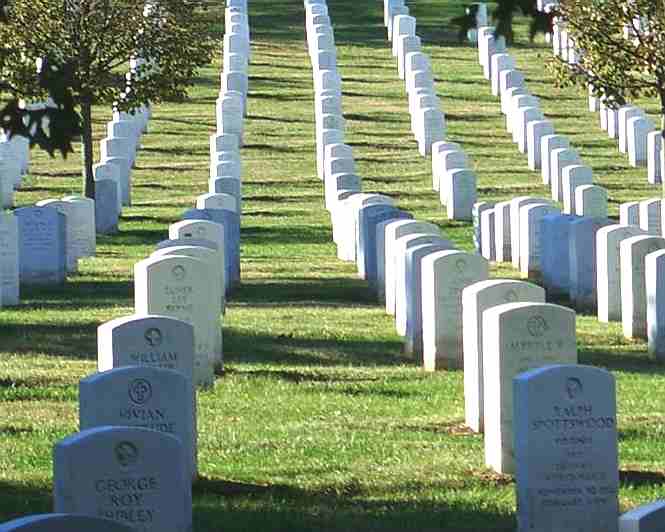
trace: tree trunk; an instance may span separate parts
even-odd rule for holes
[[[89,98],[84,98],[81,104],[82,124],[82,148],[84,187],[84,195],[91,199],[95,199],[95,184],[93,170],[93,161],[94,155],[93,151],[92,120],[91,103]]]

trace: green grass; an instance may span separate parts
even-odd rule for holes
[[[351,264],[337,261],[320,181],[316,177],[311,69],[304,45],[304,12],[300,0],[250,0],[253,41],[249,106],[243,162],[242,287],[232,296],[224,322],[226,372],[218,377],[214,389],[199,393],[199,460],[202,477],[194,486],[194,530],[359,530],[512,529],[516,523],[513,479],[485,469],[482,437],[464,430],[462,372],[425,373],[401,353],[401,338]],[[61,288],[23,289],[21,307],[0,309],[0,520],[51,510],[52,445],[77,429],[77,380],[95,371],[97,325],[133,311],[132,266],[167,236],[168,228],[208,185],[208,135],[214,130],[214,107],[221,65],[219,60],[202,72],[187,103],[156,105],[134,172],[134,205],[123,213],[120,235],[99,238],[97,257],[80,262],[80,271]],[[471,249],[471,225],[447,220],[431,187],[430,161],[419,157],[409,129],[407,101],[385,38],[381,1],[329,0],[343,84],[348,143],[352,145],[365,190],[386,193],[419,218],[436,222],[460,248]],[[478,174],[480,198],[499,201],[520,194],[544,195],[548,193],[505,132],[499,106],[478,66],[476,48],[456,45],[446,19],[460,12],[456,0],[433,0],[411,6],[433,65],[451,139],[462,144]],[[665,368],[647,358],[645,343],[625,340],[618,324],[602,325],[591,315],[578,316],[579,361],[611,369],[618,381],[622,510],[665,496]],[[597,124],[597,117],[587,111],[583,92],[556,89],[543,64],[551,54],[542,42],[532,47],[521,41],[512,49],[544,111],[594,170],[596,182],[610,189],[611,214],[618,217],[618,203],[662,194],[647,184],[645,170],[632,169]],[[80,190],[78,156],[62,161],[34,151],[31,172],[16,199],[22,205]],[[99,139],[111,111],[95,109],[95,137]],[[492,267],[494,276],[517,276],[511,268]],[[654,112],[656,102],[638,102]]]

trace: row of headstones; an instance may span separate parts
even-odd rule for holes
[[[523,74],[515,68],[514,57],[492,46],[494,28],[482,28],[479,33],[479,60],[491,82],[492,93],[501,98],[502,111],[506,116],[506,127],[521,152],[527,154],[529,167],[534,170],[541,170],[543,184],[550,184],[552,201],[563,202],[563,213],[584,216],[601,217],[607,215],[608,194],[606,189],[593,184],[592,169],[582,163],[578,151],[572,148],[567,137],[555,134],[553,124],[545,118],[539,107],[539,99],[529,93],[526,87]]]
[[[617,530],[618,498],[618,472],[615,393],[612,375],[603,370],[578,366],[551,366],[515,375],[533,363],[528,357],[555,353],[556,363],[576,363],[574,312],[561,306],[552,311],[556,316],[526,315],[508,325],[503,337],[487,336],[488,327],[500,306],[485,313],[489,293],[502,302],[520,299],[520,290],[529,299],[545,301],[545,291],[538,286],[518,281],[489,281],[472,285],[463,291],[466,424],[475,430],[485,430],[486,464],[501,472],[515,472],[518,503],[518,524],[520,530],[563,527]],[[585,197],[585,187],[572,188],[567,174],[565,190],[564,203],[569,215],[563,215],[546,200],[535,198],[519,198],[494,205],[479,202],[474,208],[476,246],[488,259],[512,262],[519,266],[524,277],[541,278],[549,293],[563,278],[572,292],[573,301],[589,296],[584,285],[595,288],[595,233],[607,211],[605,193],[595,208],[596,199]],[[538,169],[537,151],[539,128],[554,134],[532,101],[510,104],[510,93],[503,106],[511,131],[522,152],[529,152],[530,167]],[[488,43],[484,67],[496,96],[511,85],[510,78],[524,78],[512,72],[511,58],[495,52]],[[661,505],[655,504],[627,513],[619,522],[622,529],[646,527],[648,519],[641,521],[635,516],[655,518]],[[562,159],[549,155],[550,166],[543,161],[540,166],[557,170],[557,176],[549,175],[549,182],[559,182],[558,169]],[[541,154],[548,155],[550,140],[540,143]],[[495,356],[496,348],[514,351]],[[562,222],[571,224],[568,233],[561,230]],[[567,464],[572,451],[578,464]],[[565,173],[589,172],[575,167]],[[503,368],[505,382],[495,377]],[[586,199],[591,199],[591,214],[586,208]],[[625,230],[623,226],[614,226],[614,232]],[[502,66],[511,73],[502,75]],[[583,468],[588,475],[578,475]]]
[[[34,206],[22,207],[13,211],[0,212],[0,306],[19,305],[20,285],[38,285],[61,284],[66,280],[67,274],[78,271],[78,261],[83,258],[94,256],[96,245],[95,222],[95,201],[79,196],[67,196],[60,199],[38,201]]]
[[[550,296],[565,296],[578,311],[597,311],[600,322],[621,321],[626,338],[647,338],[649,352],[659,359],[665,359],[665,316],[659,302],[663,297],[659,288],[663,259],[659,250],[665,249],[665,239],[624,218],[617,225],[605,217],[587,217],[562,214],[544,198],[518,197],[511,200],[497,203],[479,202],[474,206],[476,249],[488,260],[499,262],[511,262],[525,277],[540,280]],[[662,200],[645,200],[640,206],[647,216],[649,208],[656,209],[660,219]]]
[[[248,72],[248,67],[251,55],[249,22],[247,10],[238,5],[227,4],[225,11],[225,33],[223,41],[223,70],[221,76],[221,85],[219,95],[216,102],[217,135],[230,135],[237,138],[236,150],[243,145],[244,129],[244,118],[247,112]],[[234,147],[221,144],[214,149],[211,141],[211,179],[226,177],[234,177],[240,180],[242,172],[239,158],[234,156]],[[238,196],[238,204],[242,200]]]
[[[154,532],[188,532],[192,526],[191,480],[197,476],[196,386],[213,384],[213,367],[222,364],[220,316],[224,310],[224,298],[240,277],[236,258],[229,263],[225,241],[237,242],[234,232],[239,232],[239,211],[227,209],[226,194],[212,194],[198,197],[197,208],[186,212],[186,220],[170,225],[169,240],[159,243],[152,256],[135,264],[135,315],[104,323],[98,330],[98,373],[81,380],[79,390],[80,432],[57,443],[54,449],[54,511],[63,515],[31,517],[0,525],[0,530],[70,530],[69,526],[85,526],[110,532],[132,529]],[[238,147],[239,137],[228,132],[211,138],[211,170],[219,147]],[[246,0],[228,0],[227,9],[247,13]],[[219,211],[226,211],[237,218],[222,215]],[[64,515],[72,512],[83,515]]]
[[[79,259],[96,255],[96,233],[116,233],[122,205],[130,205],[130,174],[142,133],[146,131],[150,112],[148,107],[143,107],[132,113],[114,111],[113,120],[107,123],[107,137],[101,141],[101,163],[93,166],[95,182],[95,200],[74,196],[39,201],[35,205],[0,214],[0,305],[18,305],[21,284],[62,284],[66,279],[67,274],[77,272]],[[11,196],[2,192],[2,207],[13,207],[13,188],[20,186],[20,176],[28,172],[29,156],[29,140],[16,135],[0,143],[0,193],[7,181],[12,181]],[[46,103],[30,105],[50,105]]]
[[[384,247],[377,248],[378,243],[384,241],[382,226],[389,221],[411,218],[409,214],[395,207],[392,199],[384,195],[362,193],[361,179],[355,174],[355,165],[351,146],[344,144],[344,123],[341,106],[341,79],[337,71],[334,37],[327,7],[324,2],[305,1],[306,27],[314,80],[317,152],[317,168],[324,181],[326,207],[331,213],[334,241],[337,245],[337,257],[343,260],[356,262],[359,275],[376,288],[381,284],[377,276],[383,275]],[[424,222],[413,222],[416,226],[428,227],[432,233],[441,231],[435,226]],[[437,249],[452,249],[453,245],[439,237],[440,245]],[[435,237],[428,239],[434,243]],[[433,370],[435,363],[429,364]],[[419,236],[425,236],[423,230]]]
[[[619,275],[618,242],[612,256],[608,258],[605,243],[602,248],[603,255],[597,255],[596,239],[605,239],[604,233],[595,234],[601,227],[612,224],[607,218],[607,194],[605,190],[592,185],[591,169],[577,163],[577,153],[567,148],[552,148],[568,144],[566,137],[554,135],[551,124],[534,117],[533,123],[526,123],[529,110],[518,108],[522,101],[533,97],[519,94],[509,94],[516,89],[509,89],[506,97],[514,102],[507,105],[519,114],[512,120],[513,126],[520,129],[519,137],[524,140],[529,153],[530,167],[537,167],[537,136],[545,132],[551,133],[540,138],[540,165],[544,182],[552,183],[552,200],[563,201],[565,216],[556,216],[556,210],[544,200],[536,198],[516,198],[511,202],[501,202],[495,206],[478,204],[479,227],[489,236],[485,249],[478,247],[487,259],[500,261],[511,260],[524,276],[542,277],[543,283],[552,294],[567,295],[578,310],[597,309],[602,321],[608,321],[607,315],[622,316],[615,309],[620,305],[621,291],[614,289],[614,293],[608,293],[613,283],[612,278]],[[662,235],[661,218],[662,202],[656,198],[639,202],[631,202],[621,207],[623,225],[635,224],[655,235]],[[652,315],[655,322],[648,327],[654,332],[663,326],[656,322],[656,312],[648,313],[642,290],[643,281],[630,290],[630,300],[636,302],[636,306],[625,311],[622,319],[626,337],[646,337],[646,314]],[[490,46],[484,42],[489,55],[490,73],[494,91],[502,89],[495,81],[507,79],[513,72],[514,62],[508,54],[492,53]],[[653,353],[662,353],[660,335],[653,332],[649,350]],[[630,132],[629,115],[619,111],[619,123],[624,125],[621,131]],[[493,38],[490,32],[481,31],[481,41]],[[609,264],[616,264],[612,273],[603,275]],[[521,211],[520,206],[534,203]],[[519,225],[522,219],[527,225]],[[636,212],[642,213],[638,220]],[[570,238],[559,238],[571,234]],[[569,223],[577,224],[568,228]]]
[[[225,312],[226,299],[240,283],[240,234],[242,187],[242,175],[240,149],[246,101],[246,89],[242,92],[227,89],[224,85],[225,78],[222,74],[221,96],[216,105],[217,132],[210,137],[210,172],[208,192],[197,197],[195,207],[183,212],[183,220],[169,226],[169,239],[158,243],[156,251],[148,258],[135,264],[135,315],[127,317],[119,325],[147,316],[168,316],[192,324],[194,332],[193,381],[195,386],[213,386],[215,369],[223,368],[223,346],[220,320]],[[231,50],[236,38],[228,39],[229,33],[225,35],[224,62],[236,61],[230,55],[242,55],[246,66],[249,52],[249,28],[246,2],[238,1],[226,4],[225,19],[228,28],[234,27],[233,37],[242,35],[246,46],[241,52]],[[232,133],[225,126],[232,121],[241,123]],[[241,105],[237,107],[230,102],[231,98]],[[247,66],[242,75],[247,80]]]
[[[100,162],[92,167],[95,181],[95,223],[97,234],[115,234],[118,230],[118,225],[123,206],[131,206],[131,173],[135,163],[137,152],[141,145],[141,135],[147,131],[151,110],[149,106],[143,106],[131,112],[114,111],[112,120],[107,123],[106,137],[100,141]],[[139,59],[131,59],[132,69],[138,64]]]
[[[446,131],[445,116],[441,109],[441,103],[436,93],[436,88],[429,57],[421,51],[421,39],[416,33],[416,18],[408,15],[408,8],[403,3],[396,3],[389,0],[384,0],[384,12],[394,13],[387,21],[391,25],[387,28],[388,40],[392,42],[392,54],[397,60],[397,67],[399,78],[404,81],[409,103],[409,110],[411,118],[411,130],[417,140],[420,154],[427,157],[432,151],[432,143],[444,140]],[[396,7],[405,14],[394,15]]]
[[[411,118],[411,129],[418,142],[420,154],[424,156],[432,154],[433,189],[439,192],[441,205],[445,206],[448,219],[463,220],[472,220],[472,207],[477,198],[477,179],[475,174],[469,167],[469,161],[459,144],[445,141],[445,117],[440,108],[440,100],[437,95],[429,56],[421,51],[421,39],[415,34],[416,18],[408,15],[409,8],[397,0],[384,0],[384,22],[387,28],[388,39],[392,42],[393,55],[397,57],[399,78],[404,80],[409,103],[409,110]]]
[[[609,139],[617,139],[619,151],[628,155],[629,163],[634,167],[647,167],[647,178],[649,183],[654,184],[661,183],[665,170],[665,156],[662,133],[642,109],[634,105],[610,106],[603,96],[590,85],[588,91],[588,105],[591,112],[599,112],[600,124],[601,128],[607,132]],[[579,60],[580,52],[566,30],[565,23],[555,17],[553,22],[552,45],[554,55],[569,63],[574,64]],[[539,6],[541,11],[550,12],[556,8],[559,3],[551,2],[542,2]],[[626,27],[624,35],[627,40],[632,39],[633,27]],[[640,24],[639,17],[634,23]]]

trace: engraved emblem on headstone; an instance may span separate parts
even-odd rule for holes
[[[146,331],[144,336],[148,344],[152,347],[157,347],[161,344],[163,339],[161,331],[157,328],[150,328],[146,330]]]
[[[504,300],[507,303],[516,302],[518,298],[518,293],[514,290],[510,290],[505,293]]]
[[[461,258],[456,261],[455,265],[457,272],[461,274],[465,271],[467,264],[466,260]]]
[[[204,227],[200,227],[200,226],[196,228],[196,232],[199,239],[204,239],[205,235],[206,232]]]
[[[528,320],[527,325],[527,329],[532,337],[541,337],[547,332],[549,328],[545,319],[541,316],[534,316]]]
[[[581,380],[575,377],[567,378],[566,385],[566,395],[571,401],[576,399],[583,394],[583,386]]]
[[[145,379],[136,379],[131,381],[129,385],[129,396],[132,402],[136,404],[140,405],[144,404],[150,400],[152,396],[152,387],[149,381]]]
[[[182,281],[185,279],[186,275],[186,271],[184,267],[180,265],[176,265],[172,270],[172,274],[175,280],[178,281]]]
[[[138,455],[139,453],[137,447],[132,442],[124,441],[117,444],[114,450],[116,459],[122,468],[130,468],[136,464],[138,460]]]

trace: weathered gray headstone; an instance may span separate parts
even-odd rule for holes
[[[521,207],[519,211],[519,257],[520,273],[523,278],[536,279],[541,279],[541,251],[543,246],[548,244],[543,242],[541,232],[542,227],[541,222],[543,217],[552,214],[560,214],[559,209],[549,204],[526,204]]]
[[[606,217],[608,213],[608,190],[597,185],[589,185],[578,186],[575,190],[575,207],[577,216],[594,217]]]
[[[593,183],[593,173],[590,167],[583,165],[570,165],[563,168],[563,175],[562,179],[563,191],[563,212],[567,214],[577,214],[576,209],[576,200],[575,191],[577,187],[584,185],[589,185]]]
[[[627,125],[627,149],[629,156],[629,161],[631,165],[635,167],[640,166],[647,166],[647,135],[655,130],[653,122],[648,118],[637,116],[628,120]]]
[[[494,209],[495,204],[490,202],[481,201],[475,203],[473,207],[472,214],[474,230],[474,248],[477,253],[482,254],[482,247],[483,235],[481,221],[481,216],[483,212],[489,209]]]
[[[376,231],[377,225],[383,221],[391,219],[405,219],[413,217],[408,213],[404,212],[389,204],[370,204],[359,209],[358,216],[357,267],[360,277],[369,281],[371,286],[377,281]]]
[[[550,156],[550,175],[551,197],[553,201],[563,202],[563,169],[567,166],[581,164],[579,154],[576,150],[567,148],[558,148],[551,151]]]
[[[651,235],[658,236],[662,234],[662,210],[663,200],[660,198],[652,198],[639,202],[639,217],[640,227]]]
[[[662,530],[665,519],[665,501],[661,500],[640,506],[623,514],[619,519],[619,532],[658,532]]]
[[[191,479],[187,473],[187,459],[181,441],[170,434],[142,428],[106,426],[82,431],[60,441],[54,446],[53,455],[54,511],[104,517],[130,525],[135,530],[146,532],[186,532],[192,529]]]
[[[172,434],[181,441],[188,457],[188,470],[191,478],[197,477],[197,442],[195,404],[195,398],[192,381],[180,373],[172,370],[147,366],[126,366],[95,374],[80,380],[79,385],[79,411],[80,431],[103,426],[126,426],[146,428]]]
[[[570,288],[570,249],[569,245],[570,235],[570,224],[580,218],[571,215],[555,214],[544,216],[541,221],[541,237],[543,244],[541,248],[541,262],[542,284],[550,296],[568,296]]]
[[[30,284],[58,284],[64,282],[66,273],[66,250],[65,216],[54,208],[49,206],[43,207],[22,207],[14,211],[18,226],[19,258],[19,277],[21,283]]]
[[[117,182],[110,179],[95,180],[95,192],[94,209],[95,231],[99,234],[114,234],[118,232],[118,226],[120,214],[118,207],[119,199]]]
[[[626,202],[620,205],[620,223],[623,225],[633,225],[640,226],[640,215],[639,208],[640,202],[636,201]]]
[[[535,171],[541,169],[541,141],[544,136],[554,134],[554,129],[552,123],[547,120],[536,120],[528,123],[527,126],[527,144],[528,164],[530,169]]]
[[[648,182],[652,184],[657,184],[662,182],[665,176],[665,159],[663,153],[663,137],[661,131],[653,131],[647,134],[647,158]]]
[[[72,514],[41,514],[20,518],[0,524],[0,532],[72,532],[76,531],[113,532],[131,532],[135,529],[127,525],[109,519]]]
[[[650,354],[658,360],[663,361],[665,358],[665,250],[661,250],[646,255],[645,260],[645,282],[647,313],[647,326],[648,348]]]
[[[611,373],[603,369],[577,365],[554,365],[528,371],[517,376],[514,381],[513,406],[516,476],[519,531],[552,531],[569,532],[590,531],[617,532],[619,472],[615,380]]]
[[[12,213],[0,211],[0,306],[9,306],[18,305],[19,301],[19,238],[17,218]]]
[[[423,347],[422,330],[422,259],[429,254],[451,248],[450,242],[442,240],[443,241],[426,244],[420,244],[407,249],[405,258],[406,264],[406,289],[405,293],[406,301],[406,323],[404,351],[411,356],[415,356],[418,363],[422,364]]]
[[[552,135],[544,135],[541,139],[541,146],[540,150],[541,158],[541,175],[543,184],[550,184],[551,168],[550,170],[551,155],[554,150],[559,149],[568,148],[570,145],[569,139],[562,135],[550,134]]]
[[[511,240],[511,258],[513,267],[519,270],[520,264],[520,211],[521,207],[530,204],[538,204],[549,203],[548,200],[527,196],[519,196],[511,200],[510,214]]]
[[[496,262],[512,262],[511,247],[511,222],[510,218],[511,200],[496,203],[495,209],[495,231],[496,239],[495,243],[496,251]]]
[[[400,220],[389,223],[385,227],[385,234],[383,242],[384,254],[384,258],[381,265],[380,261],[377,268],[379,280],[383,272],[383,277],[385,294],[386,312],[391,315],[394,315],[395,309],[395,293],[394,289],[395,285],[396,264],[395,249],[397,240],[407,235],[419,233],[441,236],[441,230],[437,225],[427,222],[415,220]],[[379,249],[377,240],[377,250]]]
[[[569,272],[570,276],[569,297],[576,309],[583,310],[595,311],[597,304],[597,251],[596,247],[597,243],[596,233],[601,228],[612,224],[609,219],[602,217],[593,218],[583,217],[571,222],[569,238]]]

